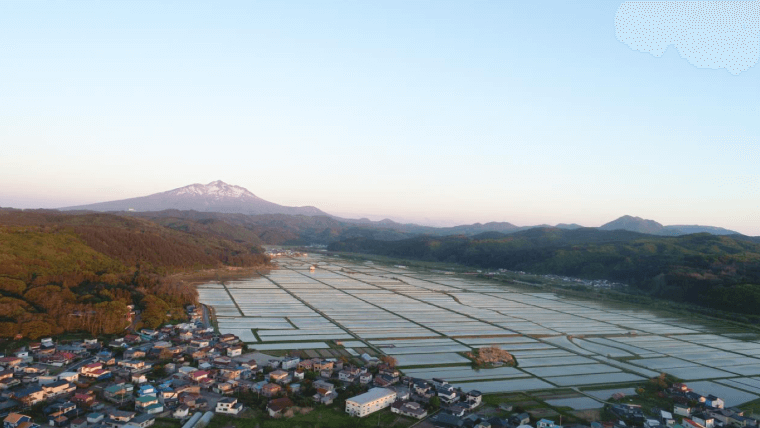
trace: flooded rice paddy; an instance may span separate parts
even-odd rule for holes
[[[480,390],[485,393],[578,387],[634,384],[663,371],[688,381],[691,388],[713,388],[734,405],[760,397],[760,370],[760,342],[757,335],[713,322],[684,319],[633,307],[588,300],[570,299],[466,276],[458,276],[354,262],[322,256],[276,259],[278,268],[251,278],[198,286],[200,302],[214,308],[220,332],[237,334],[251,348],[263,351],[282,350],[309,350],[317,356],[337,347],[356,357],[366,350],[395,357],[405,374],[421,377],[441,377],[458,386]],[[514,354],[519,367],[473,370],[464,354],[479,347],[495,345]],[[591,402],[567,402],[569,408],[586,407]]]

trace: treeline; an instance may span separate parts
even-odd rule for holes
[[[674,237],[662,237],[623,231],[606,231],[589,228],[570,230],[551,228],[538,228],[508,235],[489,233],[468,238],[463,236],[438,237],[418,237],[394,242],[357,238],[331,244],[328,248],[333,251],[368,253],[391,257],[454,263],[493,269],[502,268],[541,274],[554,274],[593,279],[606,279],[626,283],[649,295],[721,310],[760,315],[760,245],[750,240],[737,237],[697,234]]]
[[[244,239],[235,241],[200,230],[184,232],[165,227],[148,220],[127,218],[106,214],[63,214],[55,212],[0,210],[0,337],[11,337],[20,334],[31,339],[71,331],[86,331],[94,335],[118,333],[128,326],[129,304],[141,310],[141,324],[147,327],[156,327],[170,319],[183,317],[183,306],[198,301],[195,288],[171,278],[169,274],[227,266],[246,267],[264,265],[270,262],[259,246]]]

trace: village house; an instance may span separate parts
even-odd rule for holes
[[[725,404],[723,400],[713,395],[707,395],[709,396],[705,397],[705,402],[704,402],[706,406],[718,409],[723,409]]]
[[[36,385],[33,385],[23,388],[11,392],[11,397],[15,399],[21,403],[23,407],[29,407],[41,402],[45,399],[45,395],[44,391],[40,386]]]
[[[117,384],[106,387],[103,391],[105,399],[115,402],[119,402],[130,401],[132,397],[131,396],[134,388],[132,384],[127,383]]]
[[[173,381],[172,383],[173,387],[177,394],[186,393],[191,393],[200,394],[200,386],[184,381]]]
[[[195,360],[200,360],[207,357],[208,355],[208,351],[211,349],[207,347],[208,348],[204,348],[198,349],[192,352],[191,357]]]
[[[17,413],[9,413],[3,420],[3,428],[39,428],[40,426],[32,422],[32,420],[29,416]]]
[[[242,378],[243,369],[239,367],[226,367],[219,370],[219,375],[222,379],[229,380],[237,380]]]
[[[198,349],[207,348],[211,345],[210,344],[209,340],[202,339],[198,338],[190,340],[190,346],[191,346]]]
[[[190,380],[194,382],[200,382],[205,379],[209,378],[209,372],[202,370],[198,370],[191,372],[189,375]]]
[[[86,428],[87,426],[87,422],[86,418],[81,417],[73,420],[72,420],[70,424],[70,428]]]
[[[72,398],[73,402],[80,406],[91,406],[95,401],[95,396],[93,391],[88,391],[84,392],[79,392],[74,394]]]
[[[45,407],[43,411],[50,425],[59,427],[69,423],[68,415],[72,415],[69,412],[75,411],[76,407],[73,403],[54,403],[53,405]]]
[[[163,406],[159,402],[158,398],[154,396],[148,395],[143,396],[135,398],[135,410],[145,413],[151,414],[156,413],[163,411]]]
[[[305,377],[305,373],[302,369],[298,369],[293,372],[293,379],[296,380],[303,380]]]
[[[171,413],[173,417],[178,419],[182,419],[188,416],[189,414],[189,410],[190,410],[189,406],[183,404],[179,406]]]
[[[472,390],[466,393],[466,400],[469,404],[470,402],[470,407],[472,408],[476,407],[481,404],[482,400],[482,393],[476,390]]]
[[[160,387],[158,391],[157,396],[160,402],[164,403],[168,400],[176,400],[178,396],[177,392],[169,386],[165,385]]]
[[[459,398],[456,392],[452,386],[448,384],[444,384],[436,388],[436,393],[440,400],[444,403],[450,404],[456,402]]]
[[[687,428],[705,428],[704,426],[692,420],[687,418],[683,418],[681,425],[682,427]]]
[[[107,425],[113,428],[119,428],[130,421],[136,416],[136,412],[117,410],[116,409],[108,412],[108,418],[104,421]]]
[[[299,364],[301,361],[299,357],[286,357],[281,360],[281,368],[284,370],[289,370],[297,368]]]
[[[715,418],[712,413],[703,412],[701,413],[694,413],[690,419],[694,422],[706,428],[715,428]],[[725,423],[725,417],[720,421]]]
[[[241,361],[240,366],[253,372],[257,371],[258,369],[258,365],[254,359],[248,361],[242,362]]]
[[[374,377],[373,381],[375,386],[382,387],[387,387],[397,382],[399,377],[394,377],[388,374],[384,373],[380,373]]]
[[[371,373],[370,372],[360,373],[359,378],[360,384],[364,385],[369,384],[372,380],[373,378]]]
[[[148,396],[157,397],[157,392],[156,388],[151,385],[142,385],[137,389],[136,393],[138,397]]]
[[[92,412],[94,413],[89,413],[86,418],[89,425],[90,424],[98,424],[104,420],[106,416],[102,413]]]
[[[5,379],[13,378],[14,374],[14,371],[10,370],[0,370],[0,381],[4,380]]]
[[[117,365],[125,368],[131,371],[138,371],[142,370],[146,368],[146,362],[139,360],[122,360],[117,363]]]
[[[313,370],[315,371],[319,371],[328,370],[332,371],[334,367],[334,361],[316,359],[313,364]]]
[[[688,418],[691,414],[691,409],[688,405],[684,404],[676,403],[674,404],[673,413],[676,415],[683,416]]]
[[[302,370],[307,371],[313,370],[314,366],[314,361],[311,359],[306,359],[308,360],[304,360],[300,361],[297,365],[297,368]]]
[[[1,380],[0,381],[0,390],[5,390],[13,388],[21,384],[20,380],[13,377],[6,377]]]
[[[231,334],[227,333],[229,334],[224,334],[220,336],[219,337],[219,341],[225,343],[232,344],[237,343],[240,341],[237,335]]]
[[[225,414],[236,415],[243,411],[243,404],[238,402],[236,398],[230,397],[225,397],[218,401],[215,410],[216,413]]]
[[[15,367],[20,365],[23,361],[21,358],[13,356],[7,356],[9,357],[4,357],[0,358],[0,367],[2,367],[6,369],[11,369]]]
[[[65,371],[67,372],[63,372],[58,375],[58,380],[64,380],[70,382],[77,382],[79,379],[79,373],[75,372]]]
[[[391,406],[391,412],[406,416],[412,417],[418,419],[422,419],[427,416],[427,412],[419,403],[413,402],[408,402],[397,400]]]
[[[103,368],[103,364],[98,362],[94,362],[80,367],[79,370],[80,375],[84,376],[85,377],[90,377],[90,374],[94,372]]]
[[[269,401],[267,405],[267,410],[271,418],[282,414],[283,411],[289,408],[294,406],[294,403],[290,399],[290,398],[285,397],[274,399]]]
[[[155,416],[151,413],[145,413],[136,416],[121,428],[146,428],[152,426],[155,422]]]
[[[234,392],[234,388],[232,384],[227,382],[222,382],[224,383],[219,383],[214,385],[213,387],[213,391],[219,394],[226,395],[232,394]]]
[[[144,373],[132,373],[130,376],[130,381],[135,384],[142,384],[147,382],[147,375]]]
[[[232,362],[231,358],[227,356],[218,356],[213,359],[213,365],[219,367],[226,366]]]
[[[278,369],[268,374],[270,375],[269,376],[270,382],[282,383],[288,380],[289,374],[286,370]]]
[[[555,426],[555,422],[551,420],[545,419],[540,419],[536,424],[536,428],[554,428]]]
[[[141,342],[142,340],[139,335],[131,334],[127,334],[123,339],[124,342],[128,344],[137,344]]]
[[[200,407],[200,401],[204,399],[200,394],[196,393],[185,392],[178,395],[178,403],[186,405],[194,409]]]
[[[68,381],[62,380],[41,386],[45,394],[46,398],[50,398],[74,392],[76,388],[75,385],[71,384]]]
[[[261,387],[261,394],[267,397],[272,397],[276,395],[282,391],[282,387],[280,385],[273,383],[267,383]]]
[[[146,356],[146,352],[141,349],[134,348],[130,348],[125,351],[123,355],[125,359],[129,360],[136,359],[145,358]]]
[[[210,390],[216,383],[214,379],[210,377],[206,377],[198,381],[198,385],[204,390]]]
[[[340,371],[338,375],[339,380],[346,382],[353,383],[358,377],[360,372],[358,368],[354,367],[347,367]]]
[[[242,355],[243,347],[240,345],[234,345],[227,348],[226,349],[226,355],[229,357],[234,357]]]
[[[334,390],[325,388],[317,387],[316,390],[317,392],[311,397],[314,401],[325,405],[329,405],[333,403],[334,400],[338,397],[338,393]]]

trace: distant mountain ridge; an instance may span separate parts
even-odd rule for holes
[[[287,227],[275,220],[255,221],[257,230],[263,226],[270,228],[268,236],[279,236],[275,241],[296,242],[308,236],[307,242],[316,238],[322,243],[346,238],[345,233],[355,236],[382,238],[389,240],[402,239],[417,235],[443,236],[454,235],[472,236],[487,233],[509,234],[535,228],[554,228],[570,230],[579,229],[582,225],[561,223],[554,226],[545,224],[530,226],[518,226],[508,222],[497,222],[479,223],[449,227],[438,227],[401,223],[388,219],[372,221],[365,218],[349,219],[331,215],[313,206],[293,207],[280,205],[260,198],[246,188],[218,180],[207,184],[193,184],[175,189],[142,197],[62,208],[61,211],[144,212],[180,211],[179,216],[198,217],[184,212],[195,211],[200,213],[239,214],[255,216],[266,215],[280,215],[318,217],[325,217],[324,221],[315,222],[324,227],[318,233],[313,220],[302,219],[299,227],[297,219],[287,220]],[[655,221],[627,215],[598,227],[601,231],[623,230],[662,236],[678,236],[696,233],[708,233],[714,235],[741,235],[737,232],[719,227],[695,225],[683,225],[665,226]],[[253,227],[249,220],[241,221]]]
[[[252,215],[267,214],[281,214],[315,216],[328,214],[312,206],[294,207],[284,206],[264,200],[243,187],[229,184],[219,180],[206,184],[193,184],[168,191],[141,197],[77,206],[61,208],[62,212],[74,210],[107,212],[116,211],[127,211],[146,212],[170,210],[192,210],[202,212],[235,213]]]
[[[626,230],[653,235],[668,236],[678,236],[697,233],[708,233],[714,235],[741,235],[738,232],[723,228],[713,226],[691,225],[675,225],[665,226],[653,220],[649,220],[628,215],[623,216],[599,227],[600,230]]]

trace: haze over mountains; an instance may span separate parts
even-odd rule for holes
[[[373,229],[389,229],[400,234],[386,234],[385,239],[401,239],[417,234],[426,234],[440,236],[461,234],[471,236],[486,232],[511,233],[538,227],[553,227],[570,230],[584,227],[577,224],[568,224],[562,223],[555,225],[517,226],[507,222],[478,223],[451,227],[436,227],[399,223],[389,220],[373,221],[366,219],[346,219],[331,215],[313,206],[293,207],[280,205],[260,198],[244,187],[233,185],[218,180],[207,184],[194,184],[163,192],[141,197],[77,206],[60,208],[64,211],[76,210],[81,211],[115,212],[119,211],[140,212],[157,212],[169,210],[192,211],[203,213],[243,214],[253,216],[263,215],[316,216],[324,216],[343,224],[344,227],[369,227]],[[599,227],[600,230],[624,230],[654,235],[675,236],[704,232],[716,235],[733,235],[739,232],[712,226],[690,225],[679,225],[665,226],[655,221],[626,215]],[[297,220],[311,225],[313,220]]]

